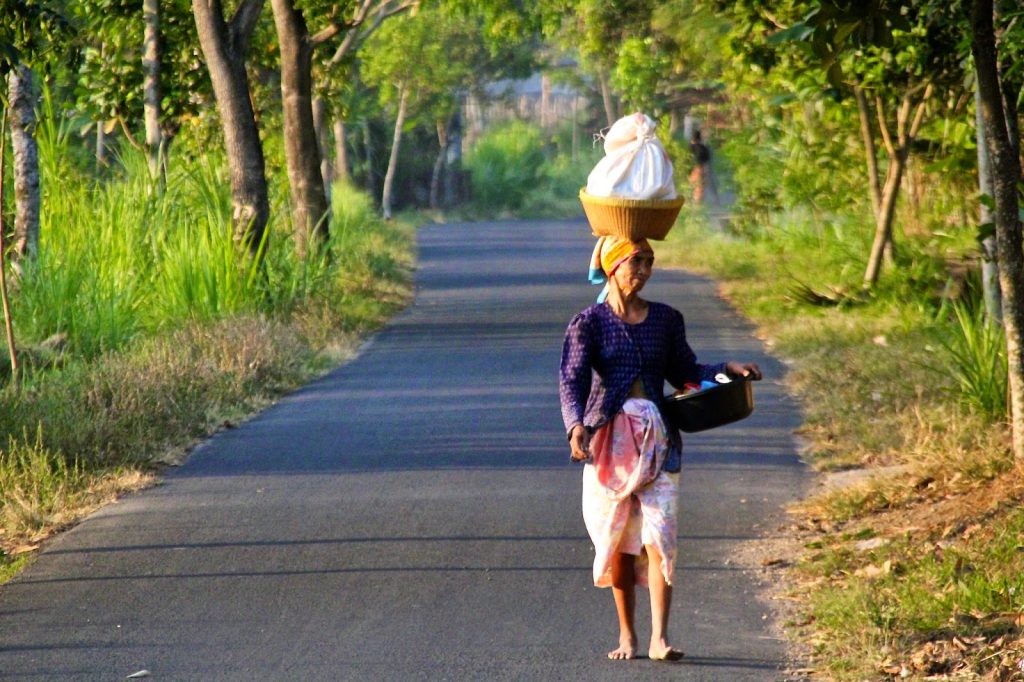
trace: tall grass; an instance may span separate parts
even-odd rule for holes
[[[60,160],[65,147],[45,145],[40,151],[45,167],[63,170],[62,179],[52,184],[45,174],[39,257],[27,265],[15,302],[14,316],[22,336],[37,340],[64,333],[74,353],[89,356],[122,347],[139,335],[180,325],[190,319],[210,319],[253,310],[260,304],[252,280],[230,237],[230,202],[224,188],[223,157],[213,154],[190,164],[172,162],[165,193],[158,193],[151,182],[143,155],[130,148],[119,154],[119,172],[110,180],[100,181],[79,173]]]
[[[327,366],[335,347],[379,324],[407,300],[413,234],[408,224],[381,222],[368,198],[345,186],[335,187],[332,237],[324,250],[308,258],[297,258],[288,228],[284,177],[271,177],[271,218],[261,266],[242,252],[232,237],[229,185],[223,153],[191,154],[188,140],[176,141],[163,191],[151,180],[144,155],[131,148],[121,149],[105,178],[94,176],[90,160],[75,147],[68,122],[51,114],[43,118],[40,136],[43,206],[39,255],[23,262],[13,301],[13,322],[29,366],[17,384],[0,385],[0,579],[12,564],[11,551],[72,520],[98,500],[141,484],[152,461],[175,458],[194,441],[262,406]],[[44,350],[43,341],[56,335],[63,339]]]

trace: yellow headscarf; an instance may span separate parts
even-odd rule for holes
[[[589,275],[590,282],[594,284],[606,284],[608,279],[618,266],[638,252],[645,251],[653,251],[648,241],[644,239],[633,241],[623,237],[613,236],[602,236],[597,240],[591,259]],[[607,294],[607,285],[598,298],[598,302],[603,302]]]

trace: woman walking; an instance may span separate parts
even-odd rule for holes
[[[652,630],[648,653],[652,660],[678,660],[684,654],[669,644],[668,627],[676,549],[676,505],[681,457],[681,442],[678,431],[667,427],[660,408],[665,380],[680,390],[684,384],[710,380],[718,373],[761,379],[757,364],[732,362],[710,365],[700,365],[686,340],[682,314],[668,305],[644,300],[639,295],[653,271],[654,253],[647,240],[633,241],[618,237],[601,237],[591,260],[591,282],[607,284],[598,302],[576,315],[569,325],[564,342],[560,372],[560,401],[573,461],[586,462],[583,478],[583,518],[596,551],[593,568],[594,585],[612,588],[619,626],[619,644],[607,656],[613,659],[633,659],[638,652],[634,620],[636,584],[650,588]]]

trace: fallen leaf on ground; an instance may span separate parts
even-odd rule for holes
[[[854,547],[857,551],[867,551],[881,547],[888,544],[888,540],[879,537],[869,539],[860,541],[855,544]]]

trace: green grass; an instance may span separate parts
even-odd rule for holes
[[[797,212],[788,224],[785,217],[754,239],[708,229],[701,213],[689,211],[657,251],[660,264],[680,265],[715,276],[742,311],[756,321],[774,351],[793,362],[786,383],[806,398],[806,429],[813,438],[815,465],[827,470],[868,463],[900,463],[920,420],[949,402],[950,377],[933,369],[950,361],[942,343],[950,328],[939,316],[941,301],[933,292],[941,292],[940,258],[925,255],[930,270],[890,274],[881,288],[865,298],[860,293],[860,269],[855,254],[869,245],[850,223],[840,229],[841,219],[833,220],[827,228]],[[801,284],[835,300],[825,306],[808,304]],[[929,281],[921,294],[920,279]],[[902,427],[910,422],[916,426],[909,431]]]
[[[1015,501],[1019,488],[1001,411],[1005,385],[991,382],[1002,371],[999,333],[982,323],[972,289],[956,279],[956,268],[973,257],[972,231],[931,230],[897,235],[898,257],[874,290],[863,294],[860,281],[871,228],[850,214],[823,217],[808,209],[773,210],[753,228],[748,221],[741,230],[717,229],[702,210],[686,210],[667,241],[656,248],[659,264],[684,266],[717,278],[729,299],[756,323],[769,348],[787,361],[786,386],[802,400],[805,422],[800,431],[810,445],[810,463],[821,471],[902,464],[907,471],[812,497],[793,510],[811,527],[824,528],[809,542],[790,577],[792,594],[803,603],[804,641],[813,645],[815,662],[826,680],[886,679],[882,665],[906,665],[919,680],[924,674],[910,663],[915,653],[955,637],[976,637],[998,651],[1001,634],[1021,635],[1002,614],[1024,612],[1024,554],[1020,541],[1024,518]],[[982,673],[999,660],[980,644],[960,655]],[[859,532],[884,538],[885,546],[865,553],[853,548]],[[960,531],[980,514],[985,531],[966,537]]]
[[[882,662],[931,639],[946,637],[996,636],[1014,629],[1013,622],[1004,615],[1024,612],[1024,555],[1020,539],[1024,530],[1024,512],[1016,510],[971,538],[923,550],[915,543],[899,542],[867,554],[853,553],[846,547],[820,553],[809,561],[810,570],[828,577],[849,570],[851,565],[882,567],[876,575],[845,575],[841,581],[829,582],[812,594],[811,601],[821,651],[827,653],[829,671],[837,680],[859,680],[879,675]]]
[[[175,142],[182,156],[172,156],[165,192],[154,191],[142,154],[124,150],[107,178],[99,179],[78,163],[65,131],[44,123],[42,153],[45,189],[39,253],[14,280],[13,317],[24,368],[16,383],[6,374],[0,393],[0,575],[6,580],[27,562],[25,549],[121,492],[148,484],[155,463],[177,460],[197,440],[260,409],[351,353],[358,339],[379,326],[408,301],[414,239],[413,228],[407,221],[382,222],[368,198],[349,187],[335,186],[331,239],[322,252],[304,260],[297,257],[286,224],[286,188],[282,176],[271,177],[272,214],[262,267],[240,252],[229,229],[231,209],[224,158],[216,153],[189,157],[186,141]]]

